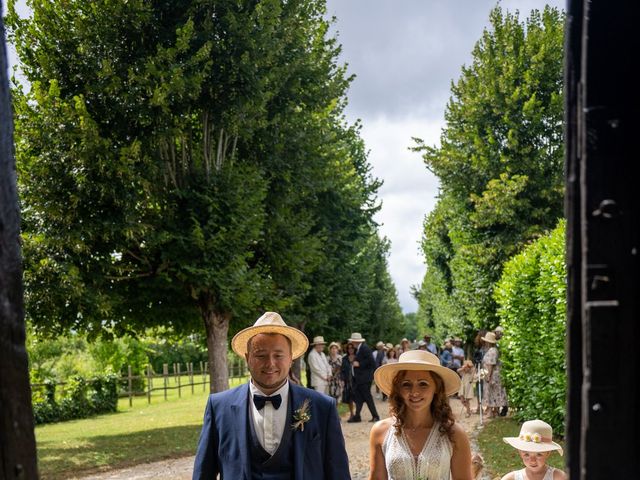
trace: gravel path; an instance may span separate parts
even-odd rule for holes
[[[194,460],[194,456],[138,465],[128,468],[92,474],[74,480],[144,480],[148,479],[161,480],[190,480]],[[371,418],[366,405],[363,409],[363,423],[346,423],[347,416],[343,418],[342,428],[346,443],[347,451],[350,463],[350,469],[353,480],[367,480],[369,468],[369,432],[372,424],[366,420]],[[478,415],[473,415],[468,418],[464,418],[460,402],[456,399],[451,399],[451,406],[458,421],[469,434],[472,444],[472,449],[476,452],[475,438],[477,434],[479,419]],[[388,416],[388,403],[375,398],[376,407],[381,418]]]

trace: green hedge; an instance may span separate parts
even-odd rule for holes
[[[566,328],[566,289],[565,244],[565,222],[561,221],[554,231],[526,247],[524,251],[507,262],[495,292],[500,323],[505,328],[505,335],[500,343],[503,365],[503,380],[506,387],[510,403],[518,420],[539,418],[552,425],[556,434],[563,435],[564,429],[566,386],[565,344]]]
[[[118,395],[117,390],[117,375],[102,375],[92,377],[88,379],[78,376],[74,377],[66,383],[64,396],[57,398],[56,389],[58,385],[53,381],[45,381],[44,394],[34,393],[33,411],[36,425],[89,417],[96,414],[113,412],[117,410]]]

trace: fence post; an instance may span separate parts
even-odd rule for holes
[[[193,363],[191,362],[189,362],[189,375],[191,386],[191,390],[193,396],[194,393],[194,387],[193,368]]]
[[[128,369],[128,390],[129,404],[131,408],[132,406],[132,400],[133,396],[132,385],[132,368],[129,364]]]
[[[163,366],[163,372],[164,392],[164,396],[165,402],[167,399],[167,394],[168,374],[168,364],[164,363]]]
[[[181,372],[180,363],[178,363],[177,366],[177,374],[178,390],[179,398],[181,398],[181,377],[180,379]]]
[[[173,368],[174,384],[177,382],[177,370],[176,363],[173,363]]]
[[[151,402],[152,379],[152,373],[151,366],[152,365],[148,364],[147,369],[147,390],[148,404],[152,403]]]

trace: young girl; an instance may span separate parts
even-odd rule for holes
[[[520,456],[525,466],[524,469],[511,472],[502,477],[502,480],[566,480],[567,476],[563,471],[546,465],[546,462],[551,453],[556,449],[561,456],[563,454],[562,447],[556,443],[552,441],[552,427],[546,423],[540,420],[532,420],[523,423],[521,428],[519,437],[504,437],[503,441],[517,449]]]
[[[462,382],[460,390],[458,394],[462,404],[466,410],[465,416],[468,417],[471,415],[470,401],[475,397],[474,389],[476,381],[475,369],[471,360],[465,360],[462,366],[457,371],[461,378],[461,382]]]

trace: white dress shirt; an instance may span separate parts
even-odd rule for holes
[[[282,399],[281,406],[276,410],[271,402],[266,402],[264,407],[260,410],[257,409],[253,401],[253,395],[266,396],[252,381],[249,383],[250,405],[250,415],[256,435],[261,445],[269,454],[273,455],[277,449],[281,441],[287,421],[287,412],[289,397],[289,383],[287,380],[279,389],[268,396],[273,396],[280,394]]]

